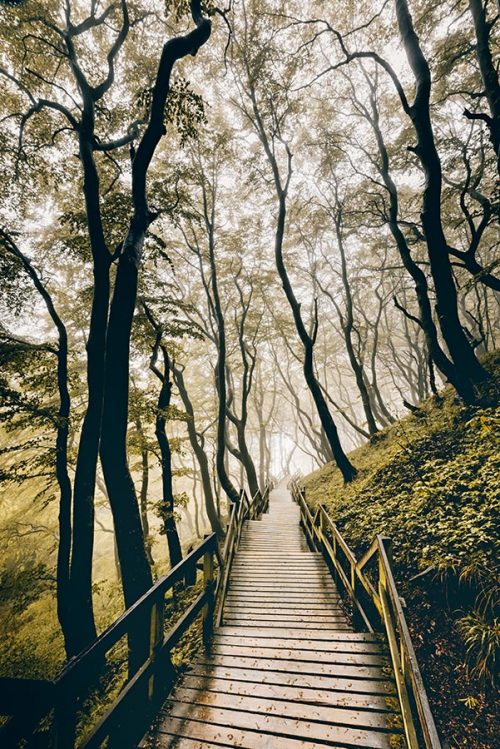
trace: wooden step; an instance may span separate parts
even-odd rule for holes
[[[243,667],[237,667],[226,663],[219,665],[198,662],[193,665],[190,673],[197,676],[220,678],[239,681],[244,681],[259,684],[263,683],[338,691],[349,693],[389,696],[395,695],[395,687],[392,679],[354,679],[350,677],[334,674],[325,675],[321,674],[307,674],[294,670],[290,671]]]
[[[324,652],[318,649],[314,650],[280,647],[274,645],[264,646],[246,646],[239,644],[232,645],[227,643],[221,643],[217,642],[212,648],[210,652],[212,656],[237,656],[292,661],[300,661],[316,663],[320,657],[322,664],[363,665],[372,665],[382,667],[388,664],[388,660],[382,655],[376,655],[365,653],[349,653],[334,651]]]
[[[218,634],[229,628],[225,627],[218,630],[212,641],[216,644],[225,644],[229,645],[240,644],[245,647],[256,647],[283,648],[309,650],[326,655],[331,652],[336,653],[352,653],[385,654],[386,650],[381,642],[369,642],[344,639],[339,639],[340,632],[336,639],[322,640],[315,640],[258,636],[239,636],[232,630],[234,634]]]
[[[225,692],[215,692],[211,690],[193,689],[184,685],[174,690],[172,700],[181,702],[232,710],[238,710],[281,717],[303,720],[304,716],[304,705],[293,701],[279,700],[275,698],[265,698],[261,696],[236,695]],[[366,728],[373,728],[389,730],[394,727],[394,716],[386,711],[378,711],[354,709],[350,707],[341,707],[326,705],[309,705],[307,711],[307,720]]]
[[[394,745],[403,746],[395,684],[389,669],[386,644],[378,634],[353,632],[344,611],[334,580],[322,556],[309,550],[299,522],[299,512],[287,491],[277,490],[270,496],[270,511],[263,520],[246,522],[235,558],[223,613],[223,626],[216,629],[209,652],[202,650],[165,705],[144,747],[151,749],[210,749],[214,747],[243,747],[248,749],[389,749]]]
[[[233,729],[254,730],[258,728],[260,733],[268,734],[294,740],[298,737],[302,740],[334,743],[352,747],[364,747],[368,749],[390,749],[394,745],[390,735],[384,731],[368,730],[343,724],[339,725],[330,725],[313,721],[288,718],[262,713],[254,713],[227,708],[222,708],[174,701],[169,703],[168,712],[166,718],[169,724],[172,717],[184,721],[197,721],[210,726],[222,726]]]
[[[257,683],[240,680],[230,680],[222,678],[207,676],[205,677],[187,673],[183,680],[183,685],[195,689],[205,689],[216,692],[226,692],[230,694],[245,695],[280,700],[287,700],[296,704],[311,704],[374,710],[392,712],[394,708],[394,701],[387,697],[373,694],[360,694],[355,692],[339,691],[292,686],[280,684]],[[304,715],[308,707],[303,707]]]

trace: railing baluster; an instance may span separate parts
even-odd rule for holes
[[[163,643],[164,619],[164,599],[163,596],[154,602],[151,608],[150,629],[150,640],[149,657],[154,659],[158,657],[160,651]],[[159,674],[157,668],[148,682],[148,696],[149,700],[153,701],[159,692],[158,686]]]
[[[320,520],[316,511],[314,518],[305,501],[305,493],[293,479],[290,485],[293,499],[299,504],[301,523],[311,547],[320,547],[323,554],[332,564],[334,581],[342,584],[351,597],[354,604],[354,619],[365,629],[371,632],[382,627],[386,633],[398,689],[408,745],[412,749],[420,749],[416,736],[415,726],[419,725],[423,733],[426,749],[441,749],[440,743],[414,651],[403,610],[403,603],[397,591],[392,570],[391,539],[379,535],[358,562],[339,530],[322,505]],[[363,569],[376,554],[378,555],[379,577],[378,591]],[[370,607],[367,611],[359,598],[360,594],[367,594]],[[348,571],[345,565],[345,559],[350,567]],[[342,564],[339,556],[342,551]],[[373,614],[375,621],[371,622]]]
[[[207,602],[204,607],[202,615],[203,625],[203,640],[205,648],[209,650],[214,624],[215,603],[214,592],[214,574],[213,551],[211,548],[205,554],[203,558],[203,567],[204,585],[207,598]]]
[[[66,685],[65,690],[61,690],[57,696],[54,713],[55,727],[55,734],[54,749],[71,749],[75,746],[76,736],[77,697],[73,685]]]

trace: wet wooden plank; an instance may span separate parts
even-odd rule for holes
[[[346,618],[344,613],[341,608],[332,606],[319,608],[288,608],[277,606],[272,607],[268,606],[261,607],[257,606],[250,606],[244,607],[240,605],[229,605],[225,610],[225,619],[229,616],[247,616],[254,619],[254,614],[261,616],[270,616],[275,617],[279,620],[283,620],[283,616],[287,618],[292,617],[297,621],[297,617],[318,620],[339,621],[345,624]]]
[[[264,561],[268,560],[270,561],[283,560],[283,553],[279,551],[275,551],[269,549],[258,556],[250,550],[246,551],[240,547],[238,550],[238,558],[240,562],[246,562],[249,558],[256,562],[256,559]],[[319,552],[305,551],[296,551],[288,550],[285,558],[294,560],[301,559],[305,557],[310,557],[318,559],[324,559]]]
[[[233,645],[225,643],[215,642],[210,653],[215,656],[224,655],[263,658],[271,658],[279,660],[302,661],[317,662],[319,658],[323,664],[346,664],[384,666],[388,664],[387,658],[382,654],[354,653],[345,653],[336,651],[308,650],[296,648],[289,648],[246,646],[239,644]]]
[[[296,624],[301,627],[309,628],[307,627],[319,628],[323,625],[336,629],[335,625],[339,624],[339,629],[342,629],[342,625],[346,625],[346,621],[340,617],[330,616],[301,616],[298,614],[291,614],[288,616],[284,614],[275,615],[271,614],[256,614],[250,611],[243,615],[241,613],[235,614],[233,612],[225,610],[224,617],[224,621],[228,624],[233,624],[239,622],[247,626],[252,622],[262,622],[262,626],[283,626]]]
[[[360,664],[348,665],[339,664],[334,666],[327,663],[283,659],[265,658],[255,658],[251,656],[216,656],[205,655],[200,655],[200,662],[207,665],[233,667],[262,670],[281,671],[299,674],[320,675],[328,676],[332,675],[354,679],[386,680],[387,676],[380,667]]]
[[[338,601],[324,601],[320,599],[299,602],[289,601],[286,597],[278,598],[273,601],[268,599],[263,601],[248,599],[242,600],[237,597],[228,597],[227,602],[227,608],[246,610],[270,611],[276,609],[280,611],[299,612],[303,613],[308,612],[319,612],[324,611],[330,613],[335,610],[344,613],[344,612]]]
[[[228,590],[242,592],[279,592],[293,594],[300,594],[309,591],[315,592],[318,595],[325,593],[335,594],[336,590],[333,583],[329,582],[324,584],[311,584],[305,585],[297,583],[273,582],[272,581],[266,582],[253,583],[247,582],[233,581]]]
[[[380,637],[373,633],[360,633],[349,631],[318,631],[314,633],[314,636],[304,628],[298,627],[275,627],[268,634],[266,631],[266,637],[271,637],[301,639],[304,638],[318,640],[322,639],[329,640],[374,642],[381,643]],[[261,634],[259,627],[251,627],[247,626],[235,627],[228,625],[224,625],[216,631],[221,634],[236,634],[239,636],[257,636]]]
[[[240,747],[246,749],[325,749],[325,744],[288,737],[282,737],[257,731],[242,730],[238,728],[212,725],[194,720],[178,719],[171,719],[159,725],[159,734],[153,749],[192,749],[183,743],[185,739],[200,742],[194,745],[203,749],[210,741],[217,742],[218,746],[230,746],[234,749]],[[338,746],[329,745],[331,749],[346,749]]]
[[[373,694],[362,694],[355,692],[338,691],[318,688],[267,683],[257,683],[238,680],[225,679],[212,676],[198,676],[187,672],[183,678],[182,685],[190,688],[273,699],[301,703],[312,703],[318,705],[345,707],[393,712],[394,708],[394,700],[389,697]],[[304,710],[308,709],[304,705]]]
[[[294,604],[302,602],[309,602],[336,603],[341,601],[340,597],[336,594],[324,592],[319,596],[314,593],[306,591],[299,593],[288,594],[284,595],[280,592],[250,591],[236,591],[229,589],[228,594],[228,598],[245,601],[250,600],[263,601],[267,600],[271,601],[275,600],[280,602],[285,601]]]
[[[287,648],[310,650],[317,653],[337,652],[367,654],[386,654],[382,643],[334,639],[326,640],[313,640],[290,638],[271,638],[263,636],[248,636],[242,637],[235,634],[220,634],[216,632],[213,642],[218,645],[230,645],[239,644],[244,647]]]
[[[328,725],[314,721],[280,717],[261,713],[253,713],[222,708],[202,706],[179,702],[171,702],[169,708],[169,716],[180,719],[197,720],[210,725],[220,725],[238,729],[247,729],[265,733],[270,733],[287,738],[337,743],[354,747],[365,747],[365,749],[391,749],[391,736],[385,732],[341,725]]]
[[[350,692],[362,694],[390,696],[395,694],[395,686],[392,680],[355,679],[335,674],[324,675],[320,674],[308,674],[292,670],[292,672],[254,668],[235,667],[225,663],[216,665],[197,663],[192,666],[191,674],[204,677],[208,676],[238,681],[244,681],[259,684],[263,683],[326,690]]]
[[[169,746],[169,749],[196,749],[213,749],[230,748],[234,746],[233,744],[221,743],[215,743],[209,742],[204,739],[183,737],[183,736],[176,737],[163,733],[158,733],[154,736],[150,736],[142,740],[137,749],[162,749]]]
[[[267,698],[261,696],[237,695],[228,693],[193,689],[181,684],[174,692],[171,698],[175,701],[208,706],[222,709],[239,710],[261,714],[301,720],[305,718],[309,721],[318,721],[358,728],[392,730],[395,726],[395,715],[385,712],[355,709],[351,707],[320,706]]]

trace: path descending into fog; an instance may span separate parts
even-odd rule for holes
[[[213,747],[246,747],[250,749],[294,749],[300,747],[359,747],[382,749],[405,745],[402,737],[394,684],[383,642],[376,634],[355,633],[341,607],[338,593],[322,555],[310,551],[299,523],[299,510],[282,482],[271,494],[269,512],[260,519],[246,522],[232,570],[229,591],[224,607],[223,626],[216,628],[210,654],[202,653],[177,685],[161,712],[154,728],[140,746],[156,748],[203,749]]]

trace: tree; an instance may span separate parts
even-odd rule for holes
[[[66,328],[57,310],[51,295],[34,265],[18,246],[14,238],[3,229],[0,229],[0,241],[3,249],[25,272],[43,301],[57,333],[58,343],[56,349],[48,348],[55,354],[57,361],[57,385],[59,404],[55,422],[56,434],[55,472],[59,489],[59,532],[57,556],[57,612],[64,638],[66,650],[70,651],[74,633],[69,591],[69,568],[71,544],[71,512],[72,488],[68,466],[68,443],[70,423],[71,402],[68,381],[68,337]]]
[[[292,312],[297,332],[304,349],[303,369],[305,379],[313,397],[318,414],[333,454],[334,459],[346,482],[352,481],[356,474],[356,470],[342,448],[337,429],[320,386],[314,372],[314,348],[318,330],[317,308],[316,301],[311,332],[307,331],[301,311],[301,306],[294,292],[284,260],[283,248],[287,210],[287,200],[292,174],[292,152],[288,143],[283,135],[284,122],[289,111],[289,105],[285,94],[283,108],[278,112],[274,99],[268,100],[269,108],[264,115],[257,87],[262,85],[268,76],[268,72],[265,68],[265,61],[271,49],[260,50],[260,56],[248,48],[248,38],[253,35],[254,29],[250,30],[245,17],[243,41],[238,47],[244,72],[239,82],[244,98],[238,106],[247,120],[254,129],[261,143],[271,171],[278,205],[275,235],[275,263],[288,303]],[[276,152],[278,145],[284,150],[285,169],[280,168]],[[252,38],[253,45],[257,44],[257,38]]]
[[[487,2],[483,4],[482,0],[469,0],[469,8],[473,21],[476,38],[475,50],[484,89],[483,95],[487,101],[489,109],[489,115],[482,112],[472,112],[468,109],[464,110],[464,115],[470,119],[479,119],[485,122],[488,128],[497,163],[497,168],[500,175],[500,87],[498,73],[495,67],[490,46],[490,36],[494,26],[498,21],[498,16],[489,21],[487,17]]]
[[[172,384],[170,379],[172,367],[167,348],[163,340],[163,330],[146,304],[143,304],[144,313],[155,334],[155,338],[150,361],[150,368],[161,383],[156,409],[155,426],[155,432],[160,452],[160,459],[162,474],[162,490],[163,494],[160,513],[163,523],[163,529],[167,540],[171,568],[175,567],[182,559],[182,551],[175,520],[174,508],[175,504],[172,480],[172,454],[166,430],[166,423],[171,401]],[[163,366],[161,370],[158,364],[158,359],[161,352]]]
[[[151,162],[165,130],[164,121],[172,71],[176,62],[187,55],[195,55],[211,34],[211,21],[203,17],[199,0],[192,0],[189,6],[195,29],[187,34],[174,37],[164,43],[154,84],[147,98],[147,112],[131,123],[125,136],[107,140],[97,136],[96,127],[103,100],[115,92],[116,64],[131,30],[148,15],[130,17],[127,0],[121,0],[119,7],[112,3],[99,16],[94,4],[88,16],[76,21],[71,4],[66,4],[61,27],[57,15],[31,16],[29,8],[20,10],[21,26],[34,27],[34,37],[42,51],[60,60],[57,80],[46,79],[42,72],[34,75],[42,96],[31,93],[33,74],[21,61],[19,77],[4,69],[2,73],[29,101],[29,109],[21,115],[19,128],[21,149],[24,145],[26,127],[33,116],[48,112],[64,119],[66,129],[74,133],[78,140],[87,228],[93,264],[93,295],[87,347],[88,403],[81,430],[74,485],[73,512],[73,536],[70,580],[72,614],[78,625],[67,652],[72,656],[96,637],[92,606],[92,563],[96,470],[99,447],[103,471],[113,514],[126,606],[130,604],[152,584],[151,573],[146,554],[136,494],[127,461],[128,391],[130,334],[136,298],[138,273],[146,232],[158,214],[148,206],[146,181]],[[96,155],[113,158],[113,152],[121,152],[129,144],[131,148],[131,210],[128,230],[119,239],[116,251],[110,251],[103,216],[101,175]],[[107,71],[98,83],[87,72],[81,57],[82,42],[104,29],[110,42],[105,54]],[[109,306],[111,264],[117,258],[117,268],[112,300]],[[107,21],[112,18],[120,24],[118,34],[109,33]],[[70,86],[76,87],[75,97],[67,91]]]

